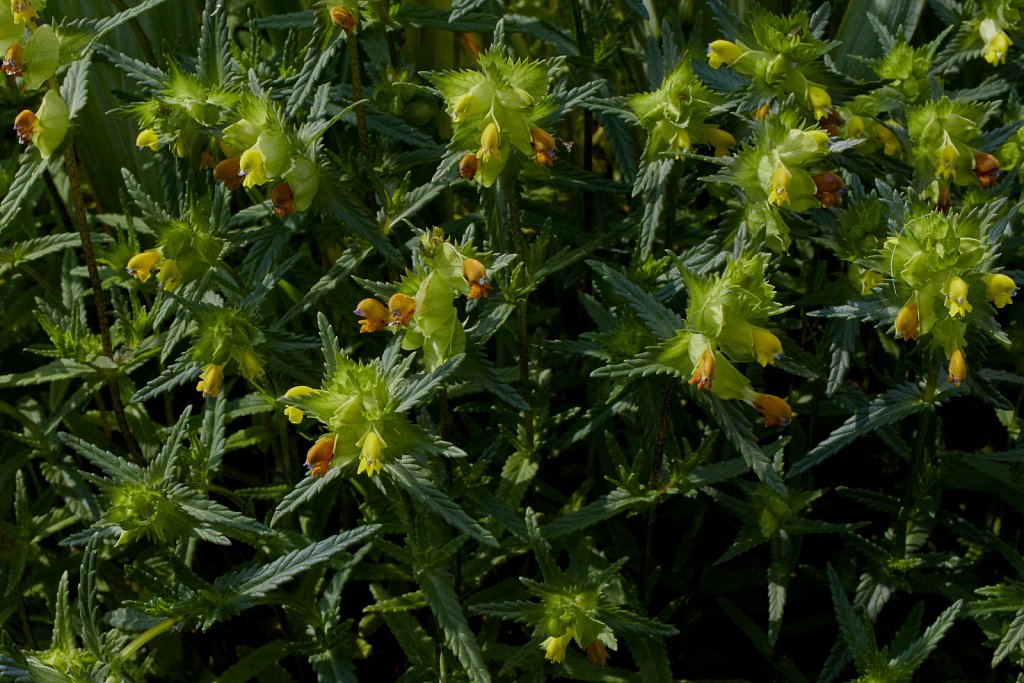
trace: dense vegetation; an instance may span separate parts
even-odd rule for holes
[[[0,458],[0,679],[45,681],[576,680],[1024,681],[1024,450],[1021,446],[1022,318],[1012,296],[1023,279],[1020,228],[1024,18],[1019,0],[841,0],[836,7],[624,0],[397,2],[386,0],[13,1],[0,7],[4,118],[14,127],[0,142]]]

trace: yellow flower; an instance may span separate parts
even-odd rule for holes
[[[346,34],[350,35],[353,31],[356,25],[356,20],[348,10],[341,6],[331,8],[329,12],[330,17],[335,26],[340,27]]]
[[[884,277],[879,273],[869,270],[865,270],[862,272],[861,287],[861,294],[866,295],[870,294],[874,288],[883,281]]]
[[[679,129],[672,137],[670,140],[670,147],[672,151],[677,152],[690,151],[692,144],[691,138],[687,130],[683,129]]]
[[[381,450],[386,446],[374,430],[367,431],[356,445],[361,448],[360,457],[360,463],[356,474],[361,474],[365,472],[370,478],[382,470]]]
[[[223,365],[215,364],[210,363],[204,366],[203,372],[199,382],[197,383],[196,390],[203,393],[204,398],[210,396],[215,397],[219,396],[221,386],[223,379]]]
[[[309,476],[325,476],[333,459],[335,442],[333,438],[329,437],[323,437],[316,442],[307,452],[306,460],[305,464],[309,471]]]
[[[758,363],[763,367],[769,363],[773,363],[783,352],[781,342],[777,336],[765,329],[757,327],[752,327],[752,343],[751,347]]]
[[[24,64],[23,60],[24,50],[20,43],[15,42],[8,47],[4,56],[0,70],[6,75],[14,77],[22,76],[24,72]]]
[[[698,391],[705,389],[711,391],[713,377],[716,367],[716,361],[713,352],[709,349],[705,349],[699,361],[695,366],[691,378],[688,383],[692,385],[696,383]]]
[[[716,157],[723,156],[729,156],[730,150],[736,146],[736,139],[728,132],[716,127],[706,127],[704,132],[708,144],[714,148],[714,154]]]
[[[500,148],[500,133],[496,125],[492,120],[485,128],[481,136],[481,147],[477,154],[480,160],[485,163],[493,157],[497,159],[501,159]]]
[[[715,69],[720,68],[723,64],[729,65],[736,61],[743,54],[744,50],[734,43],[724,40],[715,40],[709,44],[707,53],[709,65]]]
[[[408,325],[416,309],[415,300],[411,297],[405,294],[397,293],[390,298],[388,304],[392,323],[404,327]]]
[[[541,646],[545,653],[545,657],[549,662],[556,663],[561,663],[564,659],[567,648],[573,636],[571,630],[566,632],[563,636],[555,637],[549,637],[542,642]]]
[[[135,255],[131,258],[127,264],[127,270],[129,274],[144,283],[148,281],[154,268],[161,257],[161,253],[160,249],[151,249]]]
[[[957,347],[953,352],[950,358],[948,369],[948,381],[959,387],[966,377],[967,367],[964,356],[961,350]]]
[[[909,340],[910,339],[917,340],[919,333],[919,313],[917,304],[913,303],[908,303],[900,309],[895,320],[895,335],[897,339]]]
[[[792,410],[788,403],[783,399],[773,395],[754,392],[752,398],[751,403],[756,410],[764,416],[764,427],[770,427],[780,425],[784,426],[790,424],[792,417]]]
[[[768,199],[769,203],[782,206],[790,202],[788,191],[792,175],[783,164],[779,164],[772,173],[770,187],[768,193]]]
[[[982,276],[982,279],[986,286],[986,295],[989,301],[993,302],[996,307],[1000,308],[1012,303],[1012,299],[1017,289],[1015,282],[1009,277],[1001,273],[995,273]]]
[[[308,395],[318,393],[318,390],[312,388],[304,385],[300,385],[287,390],[284,395],[285,398],[297,398]],[[299,408],[295,406],[286,406],[284,413],[292,424],[300,424],[304,417],[304,412]]]
[[[34,8],[30,0],[11,0],[11,11],[13,18],[15,24],[22,23],[28,24],[38,18],[38,13]]]
[[[174,291],[180,284],[182,276],[176,260],[165,260],[161,262],[157,277],[161,287],[166,291]]]
[[[951,317],[961,316],[972,311],[972,307],[967,298],[968,294],[969,286],[963,279],[958,276],[954,275],[947,281],[945,286],[942,291],[946,294],[945,305],[948,309]]]
[[[898,139],[891,129],[885,125],[879,123],[874,126],[873,138],[876,143],[882,147],[885,155],[892,156],[899,153],[901,147]]]
[[[147,147],[153,151],[156,151],[158,147],[158,136],[153,128],[142,130],[137,136],[135,144],[141,149]]]
[[[243,152],[239,160],[239,175],[244,176],[243,183],[246,188],[262,185],[267,181],[265,163],[263,156],[259,150],[255,148],[251,148]]]
[[[530,128],[531,142],[531,146],[535,153],[535,160],[537,164],[548,167],[552,166],[556,156],[556,145],[555,141],[551,135],[542,129],[538,128]]]
[[[376,299],[369,298],[365,298],[358,303],[354,313],[364,318],[363,320],[359,321],[360,328],[359,333],[371,333],[383,328],[389,324],[389,316],[388,309]]]
[[[987,18],[979,23],[979,32],[985,43],[983,55],[985,60],[993,66],[1005,63],[1007,54],[1012,43],[1005,31],[999,27],[993,19]]]
[[[262,362],[257,354],[250,350],[245,350],[240,352],[239,364],[245,377],[251,379],[261,376],[264,372]]]
[[[826,90],[818,86],[808,86],[808,98],[814,110],[814,115],[816,119],[821,119],[826,117],[832,110],[832,102],[830,97]]]
[[[18,138],[20,144],[27,144],[32,141],[37,126],[38,120],[37,116],[31,110],[23,110],[16,116],[13,127]]]
[[[473,94],[467,93],[460,96],[453,104],[451,117],[453,122],[459,122],[465,113],[469,111],[474,101]]]
[[[956,163],[960,155],[948,134],[948,132],[944,132],[944,143],[939,149],[939,159],[935,174],[939,178],[951,178],[955,177],[956,169]]]
[[[476,259],[467,258],[463,262],[463,273],[470,286],[469,298],[474,298],[487,297],[491,286],[484,265]]]
[[[866,137],[866,125],[864,120],[862,117],[854,115],[849,118],[846,123],[846,129],[847,137],[851,139],[861,139]]]

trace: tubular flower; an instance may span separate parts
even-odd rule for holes
[[[862,139],[867,137],[865,120],[860,116],[855,115],[846,121],[846,129],[847,137],[853,139]]]
[[[366,473],[369,478],[380,472],[382,468],[382,461],[380,456],[384,443],[373,430],[366,432],[356,445],[361,448],[359,466],[357,470],[357,474]]]
[[[548,167],[552,166],[556,156],[555,148],[556,144],[552,136],[542,129],[538,128],[530,128],[531,142],[531,146],[535,153],[535,160],[537,164]]]
[[[974,158],[974,167],[973,171],[982,187],[992,187],[997,183],[1001,173],[999,162],[993,155],[986,153],[975,153]]]
[[[882,124],[877,124],[874,129],[873,138],[876,143],[882,147],[885,155],[890,156],[898,154],[901,148],[899,140],[890,128]]]
[[[959,157],[959,153],[950,138],[948,133],[944,133],[944,143],[939,149],[939,161],[934,175],[939,178],[954,178],[956,171],[956,163]]]
[[[953,352],[950,358],[948,369],[948,381],[959,387],[966,377],[967,367],[965,359],[961,350],[957,347]]]
[[[961,316],[972,311],[972,306],[967,299],[969,286],[963,279],[958,276],[954,275],[947,282],[944,289],[946,296],[945,305],[948,309],[951,317]]]
[[[481,147],[477,154],[481,161],[486,162],[493,158],[500,159],[500,133],[495,123],[492,121],[485,128],[481,136]]]
[[[176,260],[164,260],[160,265],[157,277],[161,287],[166,291],[173,291],[180,285],[182,276]]]
[[[333,455],[335,443],[334,439],[329,437],[325,437],[318,440],[307,452],[305,466],[307,467],[309,476],[325,476],[333,459]]]
[[[242,183],[242,174],[240,171],[240,157],[234,156],[223,160],[216,164],[213,171],[213,175],[216,180],[224,183],[225,187],[230,191],[237,189]]]
[[[388,310],[385,306],[375,299],[369,298],[365,298],[358,303],[354,313],[364,318],[359,322],[360,328],[359,333],[371,333],[386,327],[389,323],[389,315]]]
[[[473,299],[482,297],[486,298],[491,287],[484,265],[476,259],[467,258],[463,262],[463,273],[470,286],[469,298]]]
[[[9,46],[4,56],[0,69],[6,75],[14,77],[22,76],[24,71],[23,52],[23,48],[20,43],[15,42]]]
[[[545,658],[552,663],[561,663],[564,659],[568,645],[572,639],[572,631],[567,631],[564,635],[557,637],[549,637],[544,640],[541,645],[545,652]]]
[[[348,10],[343,7],[334,7],[329,10],[330,17],[335,26],[340,27],[347,35],[351,35],[355,28],[356,24],[356,20]]]
[[[716,363],[713,352],[709,349],[706,349],[701,356],[699,363],[696,364],[691,378],[688,383],[692,385],[696,383],[698,391],[705,389],[711,391],[713,377],[716,367]]]
[[[883,276],[879,273],[869,270],[864,270],[861,275],[861,294],[866,296],[871,293],[874,288],[884,280]]]
[[[772,395],[755,392],[753,396],[752,406],[764,417],[764,427],[771,427],[777,425],[785,426],[791,423],[792,415],[792,410],[788,403],[782,398]]]
[[[38,120],[35,114],[29,110],[24,110],[16,116],[13,127],[18,138],[20,144],[28,144],[32,139]]]
[[[215,364],[210,363],[204,366],[203,372],[197,385],[196,390],[202,393],[204,398],[209,396],[216,397],[220,395],[220,389],[223,379],[223,365]]]
[[[982,279],[986,286],[986,297],[998,308],[1003,308],[1004,306],[1012,303],[1012,299],[1017,289],[1015,282],[1009,277],[1001,273],[982,275]]]
[[[707,127],[704,132],[708,144],[714,148],[714,155],[717,157],[730,156],[730,150],[736,146],[736,140],[733,135],[726,131],[716,127]]]
[[[198,168],[201,170],[214,168],[216,163],[212,154],[208,150],[204,149],[201,153]]]
[[[11,11],[13,18],[15,24],[22,23],[26,24],[37,19],[39,15],[29,0],[11,0]]]
[[[919,313],[917,304],[913,303],[908,303],[900,309],[895,320],[895,335],[897,339],[902,339],[905,341],[910,339],[917,340],[919,333]]]
[[[595,663],[604,666],[609,656],[608,651],[600,641],[594,640],[586,648],[588,661],[593,664]]]
[[[692,141],[688,132],[684,129],[679,129],[672,137],[670,141],[670,148],[675,152],[691,151],[692,146]],[[678,155],[676,158],[680,158]]]
[[[819,120],[827,117],[832,112],[832,102],[830,97],[826,90],[818,86],[808,86],[808,98],[814,110],[814,117]]]
[[[478,160],[476,155],[472,152],[467,152],[460,161],[458,174],[462,179],[469,180],[473,179],[478,169]]]
[[[467,93],[460,96],[454,103],[452,109],[452,121],[458,123],[462,118],[470,109],[474,101],[473,94]]]
[[[715,40],[709,44],[707,53],[709,65],[715,69],[720,68],[723,64],[730,65],[742,56],[744,50],[734,43],[724,40]]]
[[[161,257],[161,251],[158,249],[151,249],[135,255],[127,262],[127,271],[133,277],[144,283],[148,281],[156,264]]]
[[[293,205],[293,199],[294,195],[289,183],[283,182],[276,185],[272,192],[271,199],[274,213],[282,219],[295,213],[295,209]]]
[[[821,204],[823,208],[829,208],[839,203],[841,199],[845,184],[841,177],[834,173],[827,172],[812,176],[816,189],[815,197]]]
[[[406,294],[398,293],[389,298],[388,307],[392,321],[391,324],[407,327],[415,311],[416,307],[415,300]]]
[[[319,392],[317,390],[305,385],[300,385],[290,389],[284,394],[285,398],[298,398]],[[295,424],[300,424],[304,417],[304,412],[299,408],[295,406],[287,406],[284,411],[290,423]]]
[[[768,202],[780,206],[789,204],[790,200],[788,191],[792,175],[783,164],[779,164],[772,173],[770,187],[768,193]]]
[[[757,122],[762,122],[766,119],[770,112],[770,102],[765,102],[759,107],[754,111],[754,117]]]
[[[151,151],[156,151],[158,147],[158,138],[155,130],[150,128],[142,131],[137,136],[135,144],[141,149],[148,147]]]
[[[770,363],[774,363],[783,353],[781,342],[777,336],[765,329],[757,327],[752,327],[752,350],[758,363],[763,367]]]
[[[267,180],[266,175],[265,162],[263,156],[260,151],[254,148],[244,151],[239,159],[239,170],[238,175],[242,176],[244,186],[248,188],[264,184]]]
[[[1007,34],[992,19],[986,18],[979,23],[979,32],[985,43],[983,50],[984,59],[993,66],[1004,64],[1010,47],[1012,43]]]

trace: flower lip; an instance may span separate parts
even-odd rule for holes
[[[1006,275],[1001,273],[993,273],[982,276],[982,279],[986,286],[986,297],[998,308],[1002,308],[1007,305],[1012,303],[1012,299],[1018,289],[1013,279]]]
[[[6,75],[14,77],[22,76],[24,71],[23,55],[24,51],[20,43],[15,42],[9,46],[4,56],[0,70]]]
[[[38,122],[37,116],[31,110],[23,110],[16,116],[13,128],[15,131],[20,144],[27,144],[31,141]]]
[[[692,375],[688,383],[692,385],[696,383],[698,391],[706,389],[712,391],[712,383],[716,365],[714,354],[709,348],[704,350],[699,361],[694,368]]]
[[[372,298],[365,298],[358,303],[354,313],[364,319],[360,321],[360,333],[371,333],[388,326],[390,322],[390,317],[388,309],[378,301]]]
[[[752,404],[755,409],[764,416],[764,427],[770,427],[778,425],[785,426],[790,424],[792,417],[792,410],[788,403],[783,399],[774,395],[755,392],[752,399]]]
[[[202,393],[204,398],[209,397],[218,397],[220,393],[220,389],[223,379],[223,365],[212,363],[205,365],[199,382],[197,383],[196,390]]]
[[[416,309],[415,300],[411,297],[402,293],[396,293],[389,299],[388,308],[392,320],[391,324],[406,327],[409,323]]]
[[[325,476],[329,469],[334,456],[335,439],[328,437],[322,437],[308,450],[305,463],[310,477],[317,476]]]
[[[1001,175],[1000,165],[997,159],[992,154],[978,152],[974,154],[974,166],[973,171],[982,187],[988,188],[994,186],[998,181]]]

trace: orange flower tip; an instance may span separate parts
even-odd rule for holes
[[[334,450],[335,442],[333,438],[325,437],[317,441],[307,452],[305,464],[309,476],[325,476],[329,469],[334,456]]]
[[[530,132],[531,136],[531,146],[535,153],[535,161],[539,165],[551,168],[556,157],[556,143],[553,137],[541,128],[531,128]]]
[[[490,281],[487,277],[486,270],[483,264],[479,260],[468,258],[463,261],[463,273],[470,286],[469,298],[474,298],[487,297],[491,288]]]
[[[988,188],[994,186],[998,181],[1001,175],[1000,165],[997,159],[993,155],[986,153],[976,153],[974,156],[974,167],[973,171],[982,187]]]
[[[691,385],[697,384],[697,391],[706,389],[710,391],[712,387],[713,376],[716,368],[716,363],[713,352],[709,350],[705,350],[695,367],[692,376],[688,382]]]
[[[212,169],[215,167],[216,163],[212,154],[207,150],[203,150],[200,157],[199,166],[199,170]]]
[[[222,160],[214,166],[213,175],[215,180],[223,183],[226,188],[230,191],[237,189],[242,183],[242,176],[240,172],[240,157],[236,156]]]
[[[391,318],[391,324],[404,327],[408,325],[416,309],[415,300],[411,297],[402,293],[396,293],[389,299],[388,308]]]
[[[356,21],[352,14],[345,7],[332,7],[329,12],[330,17],[334,25],[340,27],[347,35],[351,35],[356,25]]]
[[[597,664],[604,666],[609,656],[608,651],[600,641],[594,640],[586,648],[588,661],[592,664]]]
[[[478,157],[472,152],[467,152],[462,158],[459,163],[459,167],[458,174],[460,178],[467,180],[473,180],[478,169]]]
[[[390,321],[390,315],[388,310],[385,306],[375,299],[371,298],[365,298],[358,303],[356,308],[354,314],[363,318],[360,322],[360,333],[371,333],[383,328],[387,327]]]
[[[272,192],[271,199],[274,213],[281,219],[294,214],[295,210],[293,204],[293,191],[288,183],[283,182],[276,185]]]
[[[911,303],[902,307],[898,313],[895,322],[896,339],[911,340],[909,339],[917,340],[919,335],[919,316],[917,304]]]
[[[23,49],[20,43],[15,42],[9,46],[4,56],[0,69],[6,75],[13,77],[22,76],[24,68],[23,55]]]
[[[26,144],[30,142],[38,120],[35,114],[29,110],[24,110],[16,116],[13,128],[16,133],[20,144]]]
[[[816,187],[816,192],[815,196],[821,204],[823,208],[829,208],[839,203],[845,191],[845,184],[841,177],[834,173],[830,172],[813,175],[812,178]]]
[[[789,425],[792,419],[792,410],[788,403],[782,398],[770,394],[754,393],[753,406],[764,418],[764,425],[766,428],[778,425],[784,426]]]
[[[755,121],[762,122],[766,119],[770,112],[770,102],[765,102],[759,107],[755,110],[754,115]]]
[[[966,377],[967,369],[965,358],[961,350],[957,347],[953,352],[950,358],[948,369],[948,381],[958,387],[962,384]]]

